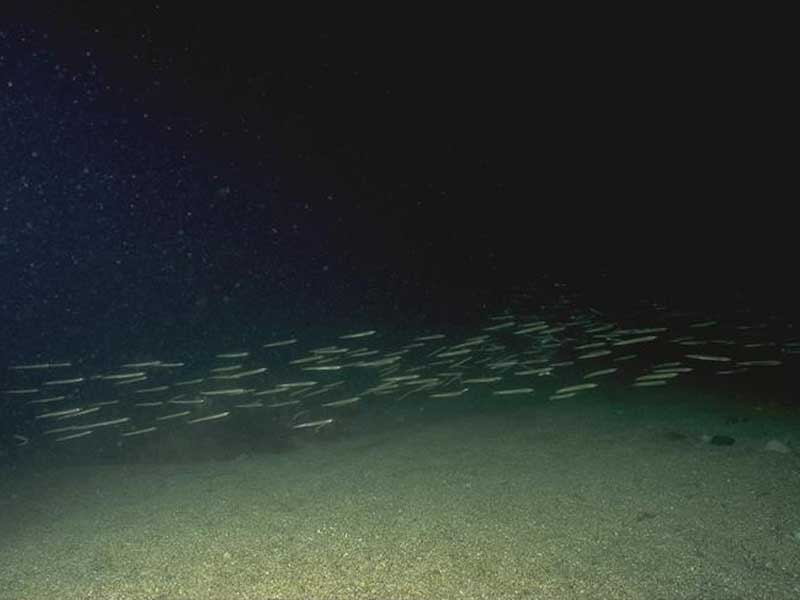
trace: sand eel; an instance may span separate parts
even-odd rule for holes
[[[210,390],[198,392],[204,396],[232,396],[243,395],[251,391],[243,388],[228,388],[230,389]]]
[[[116,381],[114,385],[120,386],[121,385],[126,385],[145,381],[149,378],[147,376],[143,376],[141,377],[140,377],[118,381]]]
[[[581,391],[597,387],[598,383],[585,383],[561,388],[556,391],[556,395],[560,395],[568,393]]]
[[[250,356],[250,352],[236,352],[234,353],[223,353],[215,355],[217,358],[226,359],[232,359],[245,358]]]
[[[195,385],[201,383],[202,383],[206,380],[203,378],[196,378],[198,379],[187,380],[183,381],[175,382],[174,386],[182,386]]]
[[[183,411],[160,416],[155,418],[157,421],[161,421],[168,420],[188,415],[190,414],[190,411]]]
[[[497,376],[492,377],[483,377],[463,379],[462,383],[467,384],[490,383],[501,381],[503,377]]]
[[[155,427],[150,427],[131,431],[122,433],[121,436],[125,437],[136,436],[152,432],[158,429]]]
[[[592,352],[583,354],[576,357],[577,360],[582,360],[600,357],[605,356],[612,354],[611,350],[605,349],[607,350],[599,350]]]
[[[783,364],[781,360],[751,360],[749,361],[744,361],[736,362],[737,366],[779,366]]]
[[[67,397],[62,395],[63,396],[56,396],[39,399],[35,400],[31,400],[26,403],[30,405],[43,404],[64,400]]]
[[[193,419],[187,421],[187,423],[192,424],[204,422],[218,420],[227,417],[230,413],[230,411],[226,411],[219,413],[210,415]]]
[[[79,408],[72,408],[59,411],[56,411],[35,415],[34,419],[44,419],[55,418],[80,412],[83,409]]]
[[[138,372],[134,372],[119,374],[113,374],[101,375],[97,377],[100,379],[109,381],[120,380],[124,380],[142,377],[146,376],[146,372],[139,371]]]
[[[79,383],[84,382],[86,378],[80,377],[66,379],[47,381],[43,385],[53,386],[58,385],[67,385]]]
[[[58,368],[71,367],[73,363],[69,362],[61,362],[57,363],[45,363],[29,364],[11,365],[8,369],[17,370],[38,370],[43,369]]]
[[[70,440],[84,437],[89,435],[94,432],[90,430],[65,436],[55,438],[55,441],[58,442]]]
[[[324,426],[333,423],[334,419],[330,418],[326,419],[301,423],[292,426],[293,429],[297,429],[316,428]]]
[[[640,376],[636,378],[636,381],[648,381],[665,380],[673,378],[678,376],[678,372],[666,372],[662,373],[653,373]]]
[[[656,340],[658,336],[652,335],[647,335],[649,336],[644,336],[622,340],[619,340],[612,343],[612,346],[624,346],[642,343]]]
[[[717,362],[729,362],[733,359],[723,356],[719,356],[698,354],[686,354],[685,357],[689,358],[702,361]]]
[[[366,331],[358,332],[339,336],[339,339],[345,340],[348,339],[356,339],[371,336],[375,334],[377,330],[368,330]]]
[[[583,376],[586,379],[608,375],[614,373],[618,371],[617,366],[612,368],[608,368],[594,371],[587,373]]]
[[[356,403],[360,401],[360,396],[354,396],[356,397],[348,398],[344,399],[321,404],[320,406],[325,407],[338,407],[352,404]]]
[[[295,337],[290,339],[282,340],[268,343],[263,345],[263,348],[273,348],[285,346],[294,344],[298,341]]]
[[[455,397],[463,395],[469,388],[463,388],[463,389],[445,392],[442,392],[431,394],[430,395],[431,398],[444,398]]]

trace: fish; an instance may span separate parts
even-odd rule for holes
[[[348,339],[357,339],[374,335],[376,332],[376,330],[368,330],[359,332],[347,334],[339,336],[339,339],[345,340]]]
[[[317,427],[325,426],[334,422],[334,419],[330,418],[296,424],[291,427],[294,429],[301,429]]]
[[[192,424],[210,421],[218,420],[226,417],[230,415],[230,410],[206,416],[200,417],[186,421],[187,423]]]
[[[63,368],[72,366],[72,362],[57,362],[55,363],[47,363],[25,364],[11,365],[8,369],[17,370],[36,370],[56,368]]]
[[[529,394],[534,392],[534,389],[529,387],[524,387],[522,388],[504,389],[498,390],[494,390],[492,393],[495,395],[508,395]]]

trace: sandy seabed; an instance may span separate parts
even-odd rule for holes
[[[685,411],[664,395],[619,408],[586,395],[558,402],[537,400],[513,411],[421,421],[332,441],[304,437],[295,450],[279,454],[243,456],[232,462],[4,469],[0,483],[0,599],[28,600],[71,599],[446,599],[765,599],[800,598],[800,461],[798,455],[764,451],[771,434],[756,427],[738,433],[734,446],[711,446],[701,436],[726,431],[720,414]]]

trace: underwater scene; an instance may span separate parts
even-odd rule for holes
[[[786,160],[762,135],[779,111],[767,60],[754,68],[730,45],[676,44],[671,36],[577,32],[574,18],[534,34],[527,19],[477,13],[471,21],[369,17],[338,24],[178,3],[14,2],[0,10],[0,600],[470,600],[774,600],[800,598],[800,297],[795,286],[796,221],[771,204]]]

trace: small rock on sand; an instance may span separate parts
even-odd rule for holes
[[[773,439],[766,443],[764,450],[771,451],[780,453],[785,454],[791,453],[791,448],[786,444],[776,439]]]

